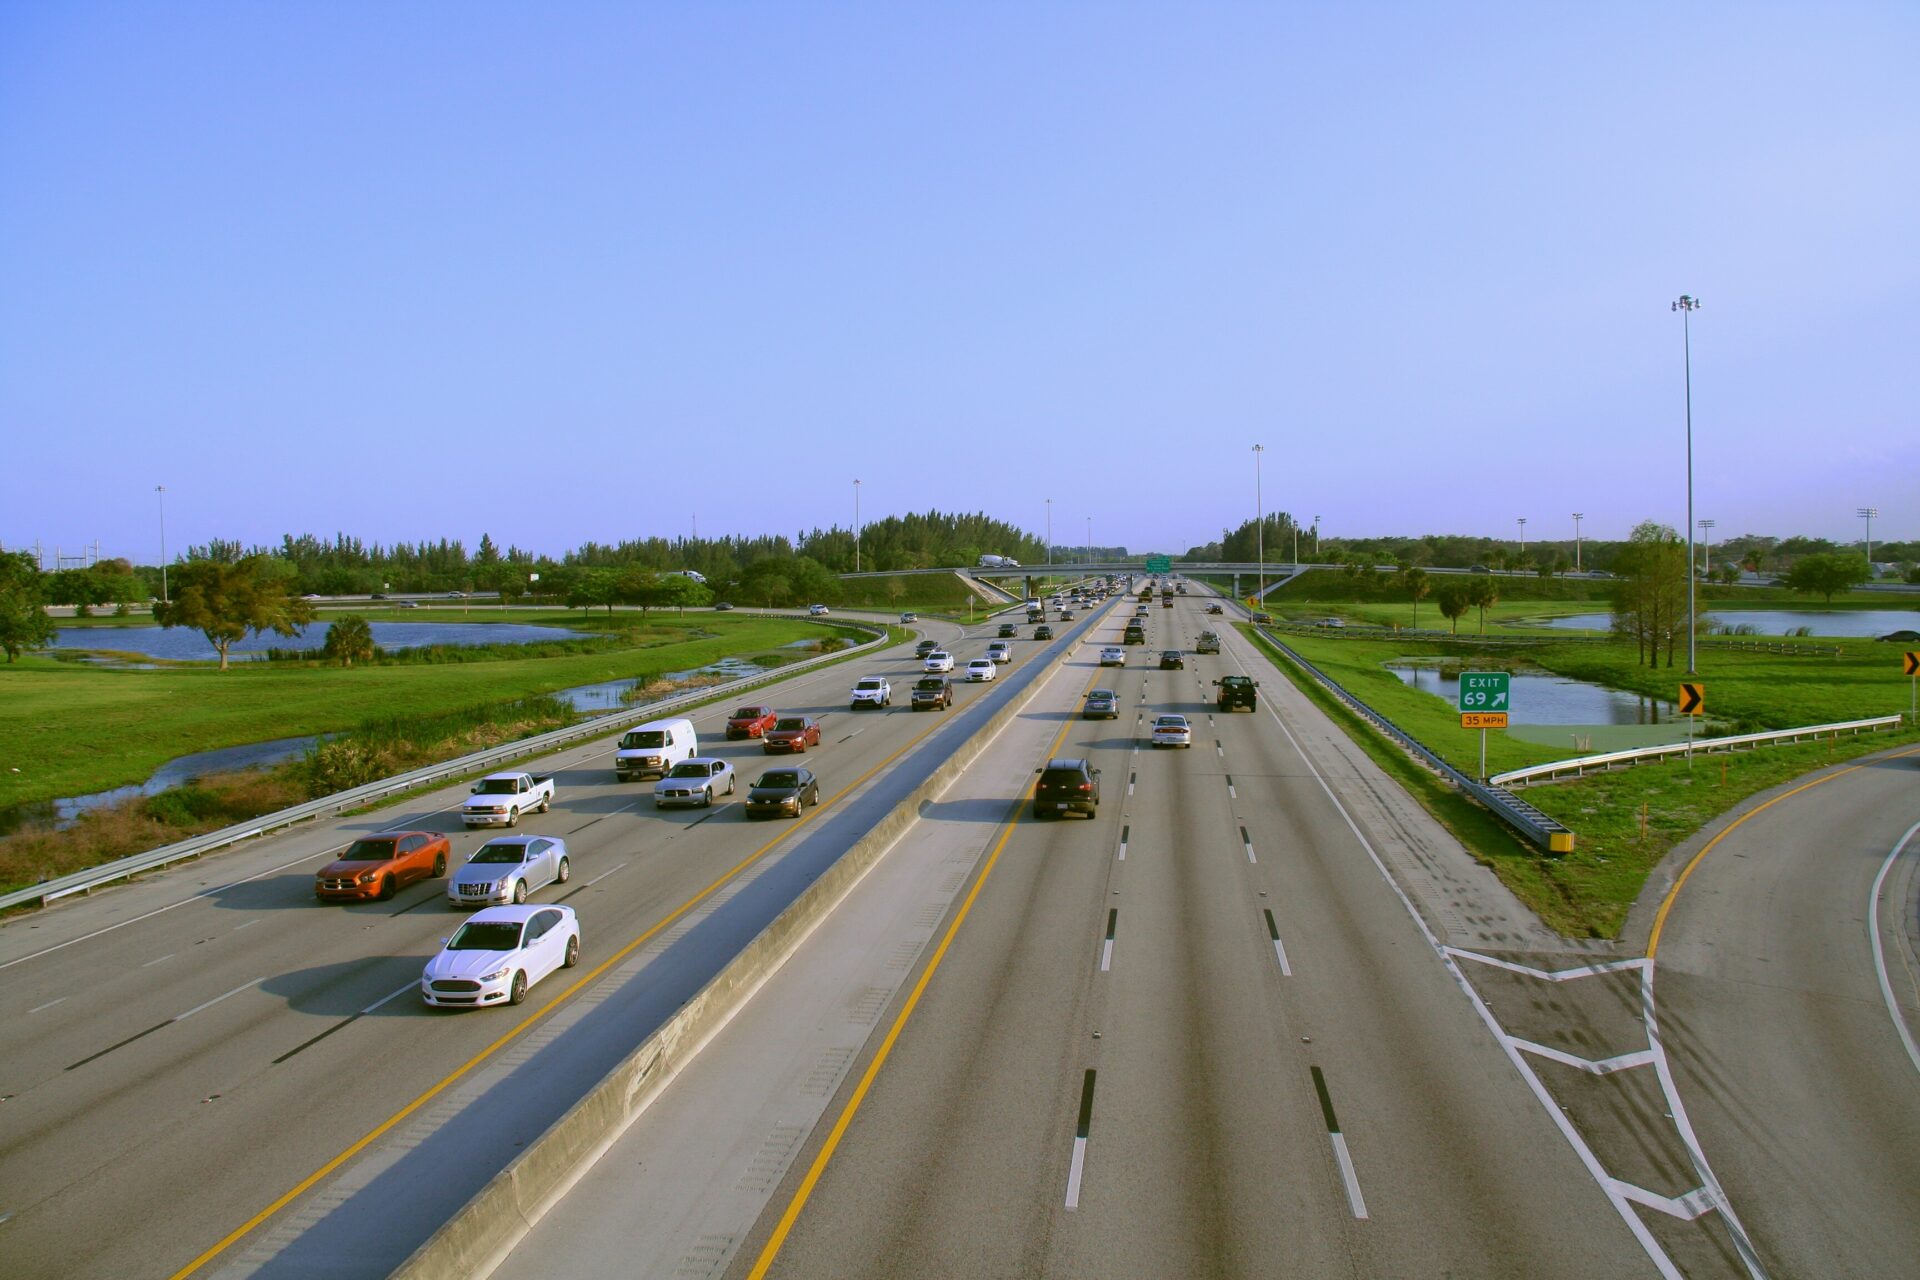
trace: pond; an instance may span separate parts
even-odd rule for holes
[[[567,703],[577,711],[589,714],[619,711],[634,705],[625,695],[641,683],[640,677],[611,680],[556,690],[550,696]],[[703,675],[718,675],[726,680],[760,674],[767,669],[751,662],[730,657],[700,668],[664,673],[661,679],[680,681]]]
[[[1547,673],[1525,671],[1512,673],[1510,722],[1517,725],[1656,725],[1676,721],[1671,702]],[[1389,665],[1387,669],[1407,685],[1445,699],[1450,706],[1458,706],[1459,676],[1456,670],[1409,663]]]
[[[50,800],[0,811],[0,837],[30,828],[68,826],[82,813],[142,796],[151,796],[206,776],[275,765],[303,754],[321,735],[305,735],[190,754],[166,762],[143,783],[80,796]]]
[[[1759,635],[1782,636],[1795,627],[1808,626],[1816,636],[1871,638],[1905,629],[1920,629],[1920,610],[1864,610],[1852,611],[1807,609],[1803,610],[1707,610],[1702,615],[1717,627],[1751,625]],[[1561,629],[1608,630],[1611,624],[1611,615],[1607,613],[1584,613],[1547,620],[1537,620],[1528,624]]]
[[[517,623],[375,622],[369,624],[374,643],[382,649],[397,650],[439,645],[521,644],[578,639],[590,634],[561,627]],[[57,629],[52,648],[130,652],[171,660],[217,660],[218,654],[198,631],[183,628],[137,627],[78,627]],[[298,636],[286,637],[270,632],[262,636],[249,636],[235,644],[229,652],[233,658],[254,658],[267,649],[319,650],[331,623],[315,621]]]

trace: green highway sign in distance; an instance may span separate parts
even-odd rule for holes
[[[1458,710],[1462,712],[1510,712],[1510,674],[1506,672],[1464,672],[1460,677]]]
[[[1148,573],[1169,573],[1171,568],[1171,559],[1167,556],[1150,556],[1145,558],[1145,568]]]

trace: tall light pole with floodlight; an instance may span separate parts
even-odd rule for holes
[[[1313,518],[1313,523],[1314,549],[1317,558],[1320,553],[1320,527],[1321,516],[1316,514]]]
[[[860,493],[861,481],[856,477],[853,482],[854,488],[854,534],[856,557],[856,573],[860,572],[861,566],[861,535],[860,512]]]
[[[164,485],[156,485],[159,507],[160,539],[160,566],[162,570],[163,584],[162,603],[170,603],[167,581],[167,562],[165,544]]]
[[[1701,307],[1700,300],[1689,295],[1683,295],[1671,304],[1671,310],[1683,314],[1683,347],[1686,435],[1686,492],[1688,552],[1688,659],[1687,672],[1690,676],[1696,674],[1696,592],[1692,545],[1694,523],[1693,504],[1693,469],[1691,411],[1690,346],[1690,314]]]
[[[1045,560],[1050,567],[1053,562],[1054,553],[1051,532],[1051,505],[1052,501],[1049,496],[1045,500],[1046,508],[1046,537],[1047,543]]]
[[[1264,601],[1264,523],[1263,502],[1261,490],[1261,457],[1265,448],[1258,443],[1251,447],[1256,463],[1256,539],[1258,574],[1258,586],[1257,599]]]
[[[1526,553],[1525,527],[1528,521],[1528,517],[1517,517],[1517,522],[1519,529],[1519,543],[1520,556],[1523,561]]]
[[[1872,575],[1872,551],[1871,522],[1879,513],[1876,507],[1859,507],[1856,514],[1865,520],[1866,540],[1866,557],[1869,569],[1869,579]]]
[[[1576,573],[1581,572],[1581,533],[1580,524],[1583,518],[1583,513],[1575,512],[1572,516],[1575,526],[1576,558]]]
[[[1710,548],[1711,540],[1710,530],[1716,525],[1716,520],[1708,518],[1701,518],[1696,522],[1697,526],[1701,531],[1702,551],[1703,560],[1701,574],[1705,578],[1711,578]]]

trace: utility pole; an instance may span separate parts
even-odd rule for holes
[[[1053,561],[1053,545],[1051,533],[1051,507],[1052,501],[1049,496],[1045,501],[1046,518],[1045,519],[1047,539],[1046,554],[1045,559],[1049,567]]]
[[[1862,507],[1857,509],[1857,514],[1865,520],[1866,538],[1866,556],[1869,566],[1869,578],[1872,578],[1872,553],[1871,520],[1879,514],[1877,508],[1871,507]]]
[[[861,529],[860,522],[860,489],[861,481],[857,478],[853,480],[854,488],[854,504],[855,508],[854,533],[856,556],[856,573],[860,572],[861,565],[860,554]]]
[[[1575,526],[1576,556],[1576,573],[1581,572],[1581,533],[1580,524],[1583,518],[1583,513],[1574,512],[1572,516]]]
[[[1524,561],[1526,550],[1525,527],[1527,523],[1527,517],[1518,517],[1517,522],[1519,529],[1519,544],[1520,556]]]
[[[1702,531],[1703,562],[1702,571],[1702,577],[1711,578],[1710,550],[1711,538],[1710,530],[1717,524],[1714,519],[1702,518],[1697,521],[1697,525]]]

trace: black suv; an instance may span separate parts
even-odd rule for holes
[[[1036,771],[1040,776],[1034,795],[1034,813],[1036,818],[1046,818],[1070,812],[1082,813],[1095,818],[1099,799],[1099,784],[1100,770],[1091,766],[1088,760],[1075,758],[1050,759],[1044,767]]]
[[[942,709],[952,706],[954,698],[952,680],[940,675],[930,675],[920,678],[915,684],[910,697],[911,710],[917,711],[923,708]]]
[[[916,657],[923,659],[929,654],[940,647],[937,641],[925,639],[918,642],[915,649]]]
[[[1144,629],[1136,623],[1128,625],[1123,634],[1123,643],[1128,645],[1137,644],[1144,644],[1145,640]]]
[[[1018,634],[1017,626],[1012,623],[1004,623],[999,625],[998,634],[999,638],[1015,638]]]
[[[1169,649],[1162,652],[1159,661],[1159,669],[1164,670],[1184,669],[1184,660],[1181,652],[1174,649]]]

